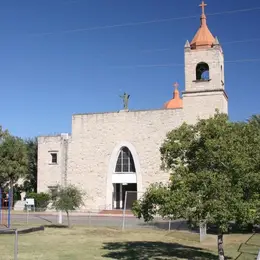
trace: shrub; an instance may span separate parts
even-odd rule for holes
[[[54,201],[52,206],[57,210],[65,211],[67,215],[68,223],[68,227],[71,227],[69,212],[77,209],[81,206],[84,205],[83,196],[84,198],[85,193],[77,187],[73,185],[69,185],[66,187],[58,187],[56,197]]]
[[[34,199],[35,203],[35,207],[37,211],[44,211],[46,210],[49,203],[51,199],[51,198],[50,194],[42,192],[40,193],[30,193],[25,197]]]

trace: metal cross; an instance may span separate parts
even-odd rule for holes
[[[179,86],[178,81],[177,83],[176,81],[173,85],[175,88],[176,90]]]
[[[204,3],[206,2],[202,1],[203,2],[199,5],[202,9],[202,13],[204,16],[205,12],[205,7],[208,5]]]

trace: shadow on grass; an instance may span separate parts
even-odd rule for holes
[[[55,228],[59,229],[66,228],[68,229],[69,228],[68,225],[56,224],[48,224],[50,225],[46,225],[43,227],[50,228]]]
[[[108,250],[111,251],[107,253],[102,257],[113,259],[136,260],[150,260],[175,259],[179,259],[213,260],[219,258],[211,252],[203,251],[203,249],[195,247],[187,246],[176,243],[152,242],[111,242],[109,243],[105,243],[103,247],[104,250]]]
[[[51,223],[53,222],[44,217],[39,216],[35,216],[35,217],[45,221],[49,223]]]

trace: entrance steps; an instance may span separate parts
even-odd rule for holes
[[[117,215],[122,216],[124,213],[124,211],[119,209],[116,209],[112,210],[102,210],[100,213],[100,214],[105,215]],[[129,216],[133,216],[133,214],[131,210],[126,210],[125,214]]]

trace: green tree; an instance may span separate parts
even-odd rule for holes
[[[0,124],[0,139],[2,142],[2,138],[9,134],[7,130],[3,130],[2,126]]]
[[[59,186],[57,192],[53,202],[53,207],[57,210],[65,211],[67,215],[68,223],[68,227],[71,227],[69,212],[77,209],[84,204],[83,197],[84,199],[84,192],[80,190],[80,189],[73,185],[68,185],[67,187],[63,187]]]
[[[3,142],[5,137],[9,134],[7,130],[3,130],[2,126],[0,124],[0,148],[2,143]],[[1,174],[1,171],[0,174],[0,188],[5,188],[6,182],[6,178],[5,180],[4,175]],[[1,168],[1,164],[0,166]]]
[[[23,187],[24,191],[25,191],[28,193],[37,192],[37,171],[38,151],[38,145],[37,138],[30,138],[32,139],[27,139],[25,142],[27,148],[28,160],[28,168],[24,182]]]
[[[145,193],[142,199],[137,202],[134,207],[134,212],[137,217],[142,217],[147,221],[151,220],[156,214],[173,219],[184,218],[191,221],[192,224],[199,225],[202,223],[213,224],[217,226],[218,232],[218,245],[219,259],[224,259],[223,238],[223,234],[228,231],[231,221],[235,221],[242,226],[250,224],[254,224],[259,221],[260,167],[260,151],[255,147],[260,147],[260,132],[257,125],[243,122],[237,123],[229,122],[227,116],[222,114],[217,113],[214,117],[207,120],[201,120],[194,126],[185,124],[169,133],[166,138],[160,149],[163,169],[170,171],[171,175],[170,182],[166,185],[160,184],[152,185]]]
[[[249,123],[257,125],[259,128],[260,126],[260,114],[256,114],[258,115],[252,115],[248,121],[249,121]]]
[[[5,134],[2,138],[0,145],[0,171],[1,181],[3,185],[8,185],[10,186],[12,198],[13,198],[13,185],[17,182],[19,178],[23,178],[27,171],[28,163],[28,159],[26,146],[24,142],[21,138],[15,137],[8,134]]]

